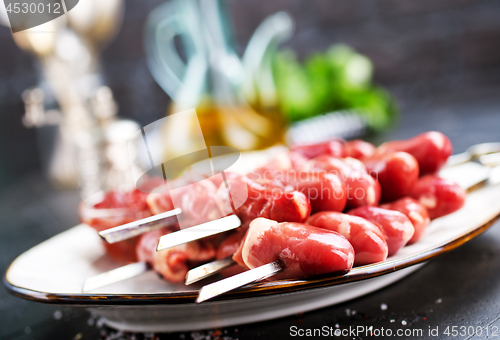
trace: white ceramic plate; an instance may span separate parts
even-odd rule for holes
[[[253,284],[222,296],[217,300],[194,304],[199,286],[172,285],[161,279],[153,271],[85,294],[80,292],[85,279],[121,265],[106,256],[99,237],[91,227],[79,225],[48,240],[24,253],[13,262],[5,275],[4,282],[12,293],[23,298],[46,303],[80,305],[85,306],[104,318],[107,324],[118,329],[132,331],[184,331],[228,326],[265,320],[295,314],[343,302],[377,290],[390,284],[418,269],[425,261],[457,247],[483,232],[500,217],[500,185],[481,188],[469,194],[464,207],[453,214],[434,220],[417,243],[406,247],[382,263],[355,268],[343,276],[330,275],[303,280],[284,280]]]

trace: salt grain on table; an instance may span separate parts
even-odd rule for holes
[[[62,311],[58,310],[56,310],[53,315],[53,316],[55,320],[59,320],[61,319],[63,315]]]

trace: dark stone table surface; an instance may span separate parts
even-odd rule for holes
[[[483,234],[453,251],[433,260],[416,272],[393,284],[369,295],[338,305],[275,320],[207,331],[166,334],[138,334],[122,333],[104,326],[100,320],[83,309],[48,305],[23,300],[10,295],[5,289],[0,288],[0,340],[11,339],[176,339],[276,339],[292,338],[291,327],[299,329],[330,327],[344,328],[361,326],[387,330],[423,330],[423,336],[411,335],[391,338],[426,339],[479,339],[500,337],[500,222]],[[11,261],[22,252],[56,234],[78,224],[76,209],[79,200],[77,192],[58,192],[40,175],[34,175],[8,185],[0,191],[0,271],[4,272]],[[371,139],[377,143],[387,139],[406,138],[427,130],[439,130],[448,135],[454,144],[455,152],[464,151],[467,146],[482,142],[500,141],[500,100],[484,100],[465,104],[449,104],[431,109],[417,109],[404,112],[398,128]],[[472,334],[470,326],[476,330],[481,327],[482,335]],[[364,336],[335,337],[351,339],[371,338]],[[440,331],[438,336],[429,335],[429,329]],[[453,326],[457,326],[457,336],[453,336]],[[469,333],[463,334],[464,327],[468,327]],[[450,335],[444,333],[448,326]]]

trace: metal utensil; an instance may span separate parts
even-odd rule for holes
[[[185,281],[185,285],[190,285],[203,279],[211,276],[227,268],[231,267],[237,263],[232,259],[232,256],[228,256],[228,257],[207,263],[200,266],[192,269],[187,273]]]
[[[160,237],[156,250],[159,251],[196,240],[231,230],[238,228],[241,224],[240,219],[235,215],[231,215],[222,218],[185,229],[164,235]]]
[[[137,276],[149,270],[151,268],[144,262],[138,262],[123,266],[101,274],[88,278],[84,283],[82,290],[82,292],[86,292],[112,284],[123,280]]]
[[[200,291],[196,302],[199,303],[211,299],[219,295],[241,287],[247,284],[265,279],[278,273],[284,270],[283,266],[278,260],[250,270],[244,272],[219,281],[205,286]]]
[[[165,226],[165,221],[162,223],[155,223],[174,216],[179,214],[183,211],[178,208],[166,212],[155,215],[116,227],[104,230],[99,232],[99,236],[106,242],[111,244],[125,240],[139,235]]]
[[[471,146],[464,152],[459,154],[453,155],[449,157],[445,167],[449,167],[465,163],[471,161],[480,161],[480,157],[486,155],[493,153],[497,153],[500,152],[500,143],[493,142],[491,143],[484,143],[476,144]]]

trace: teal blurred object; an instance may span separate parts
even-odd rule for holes
[[[145,47],[148,66],[155,80],[173,100],[168,110],[169,114],[195,108],[200,125],[207,145],[223,145],[236,147],[240,150],[251,150],[267,148],[283,141],[283,120],[280,113],[276,108],[276,91],[272,74],[272,57],[276,53],[278,45],[292,36],[294,29],[293,19],[286,12],[278,12],[265,18],[253,34],[241,58],[237,55],[226,2],[219,0],[172,0],[164,3],[151,12],[146,23],[145,38]],[[174,138],[167,140],[172,134],[164,134],[162,144],[165,149],[171,149],[178,141]],[[169,126],[170,131],[182,131],[188,127],[189,123],[178,121]],[[184,59],[179,53],[177,47],[184,52]],[[181,46],[176,45],[175,36]],[[184,136],[188,140],[193,138]]]
[[[219,0],[171,0],[164,3],[151,12],[146,23],[145,32],[145,48],[148,66],[155,80],[176,103],[179,110],[196,107],[207,97],[212,98],[218,105],[232,105],[238,101],[245,101],[253,104],[262,99],[272,107],[277,100],[271,94],[276,92],[272,75],[272,58],[276,53],[278,45],[292,36],[295,28],[293,19],[286,12],[277,12],[264,19],[252,36],[242,57],[237,56],[233,30],[226,2]],[[180,56],[174,40],[175,37],[179,37],[185,57]]]
[[[388,127],[398,119],[398,107],[393,97],[384,89],[372,83],[373,65],[369,59],[345,45],[338,44],[333,46],[323,53],[319,53],[309,56],[303,65],[297,60],[294,52],[287,50],[278,52],[274,61],[274,75],[277,86],[279,105],[289,122],[296,122],[327,113],[343,110],[349,110],[358,114],[364,119],[369,129],[379,131]]]

